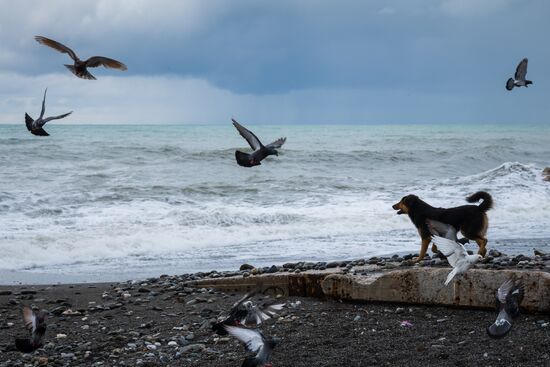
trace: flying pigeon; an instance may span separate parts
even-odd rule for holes
[[[437,246],[439,250],[447,259],[449,263],[454,269],[449,273],[445,282],[445,286],[449,284],[456,274],[464,274],[477,262],[482,259],[482,256],[478,254],[473,255],[469,255],[464,247],[461,243],[438,236],[433,236],[433,241]]]
[[[255,355],[246,357],[241,367],[272,367],[271,361],[269,361],[274,348],[279,343],[279,339],[275,337],[266,338],[261,332],[257,330],[225,325],[224,327],[227,333],[228,333],[236,338],[245,345],[246,350],[251,353],[255,353]]]
[[[263,159],[270,155],[278,155],[276,148],[280,148],[285,142],[287,138],[281,138],[265,146],[261,142],[253,133],[241,125],[234,119],[232,118],[233,124],[240,134],[249,144],[254,151],[249,154],[237,150],[235,153],[236,160],[239,165],[245,167],[250,167],[260,165]]]
[[[524,296],[524,290],[523,285],[519,282],[515,282],[509,279],[499,287],[496,293],[496,306],[498,314],[496,321],[487,328],[487,333],[494,338],[502,338],[512,329],[512,318],[519,316],[519,306]]]
[[[127,70],[126,65],[116,60],[101,56],[94,56],[84,61],[80,60],[73,50],[66,46],[58,42],[42,36],[35,36],[35,40],[41,44],[48,46],[60,52],[68,54],[74,62],[74,65],[65,65],[73,74],[82,79],[95,80],[96,78],[86,69],[89,67],[94,67],[103,66],[107,68],[119,69],[119,70],[123,71]]]
[[[228,317],[224,320],[212,326],[212,330],[221,335],[228,335],[224,327],[226,325],[232,326],[239,325],[247,326],[250,325],[259,325],[264,321],[272,317],[283,308],[284,304],[276,304],[273,300],[264,302],[262,304],[256,305],[248,299],[254,295],[260,290],[257,287],[256,289],[248,293],[236,302],[231,309]]]
[[[507,80],[506,87],[507,90],[510,91],[515,87],[519,87],[523,86],[528,87],[529,84],[533,84],[533,82],[525,79],[527,73],[528,59],[524,58],[517,66],[514,78],[510,78]]]
[[[43,340],[46,330],[46,319],[47,311],[42,310],[37,313],[33,312],[29,307],[25,306],[22,311],[26,329],[30,331],[30,338],[22,339],[16,339],[15,342],[16,348],[21,352],[26,353],[30,353],[39,348],[43,345]]]
[[[43,118],[45,111],[45,103],[47,88],[45,89],[40,116],[38,119],[34,120],[25,112],[25,121],[27,129],[33,134],[39,136],[50,136],[43,128],[46,123],[52,120],[61,119],[70,115],[72,111],[68,113],[57,116],[47,117],[48,118]]]
[[[426,223],[431,234],[435,236],[439,236],[462,244],[469,243],[468,239],[464,237],[460,239],[457,238],[457,229],[453,226],[449,224],[444,223],[430,219],[426,219]]]

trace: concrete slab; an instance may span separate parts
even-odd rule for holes
[[[511,277],[522,281],[525,287],[525,297],[521,308],[528,312],[550,312],[550,273],[541,271],[525,270],[495,270],[471,269],[465,277],[460,277],[447,287],[443,284],[451,268],[414,267],[405,269],[384,270],[374,266],[366,266],[359,269],[367,275],[354,275],[343,273],[341,269],[313,270],[296,274],[286,272],[251,276],[205,279],[190,282],[186,285],[197,287],[211,287],[227,292],[244,292],[252,289],[261,283],[265,287],[272,287],[287,296],[315,297],[320,298],[328,297],[353,301],[369,302],[367,301],[478,308],[491,309],[495,307],[495,292],[502,283]]]

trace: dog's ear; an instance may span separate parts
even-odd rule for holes
[[[415,203],[417,201],[418,197],[414,195],[406,195],[402,200],[404,204],[408,207],[412,207]]]

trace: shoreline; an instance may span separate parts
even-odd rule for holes
[[[0,269],[0,287],[9,286],[38,285],[47,285],[52,284],[61,285],[118,283],[127,281],[131,279],[138,280],[157,277],[160,272],[142,277],[131,276],[136,272],[120,273],[114,274],[111,279],[97,273],[87,274],[39,272],[20,270]],[[419,254],[405,251],[367,258],[348,260],[316,261],[295,261],[277,265],[273,264],[257,267],[252,264],[242,264],[256,269],[254,273],[259,274],[272,271],[288,271],[284,264],[297,264],[294,270],[306,270],[324,268],[328,265],[343,264],[343,266],[354,265],[392,263],[400,267],[405,266],[414,266],[410,260]],[[476,266],[482,269],[496,269],[513,268],[524,269],[537,268],[543,270],[550,271],[550,255],[534,249],[535,253],[530,255],[518,254],[506,254],[494,249],[490,249],[488,256]],[[184,274],[195,274],[223,276],[241,275],[247,272],[246,270],[229,269],[225,270],[217,269]],[[446,260],[442,260],[433,254],[427,254],[425,259],[416,266],[441,266],[447,264]],[[176,276],[182,274],[162,273],[171,276]],[[546,257],[537,256],[536,252]]]

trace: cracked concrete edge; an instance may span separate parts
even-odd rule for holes
[[[354,275],[342,273],[341,270],[329,269],[322,271],[307,271],[300,273],[284,273],[264,274],[246,277],[211,278],[188,282],[188,286],[214,288],[227,292],[247,292],[261,283],[263,287],[288,296],[297,296],[323,298],[327,297],[352,301],[367,302],[386,302],[410,304],[495,309],[495,294],[499,286],[509,278],[520,280],[525,286],[525,297],[521,305],[523,311],[550,313],[550,273],[541,271],[525,270],[497,270],[471,269],[465,277],[459,277],[447,286],[443,285],[450,268],[416,268],[392,270],[376,270],[371,267],[366,275]]]

